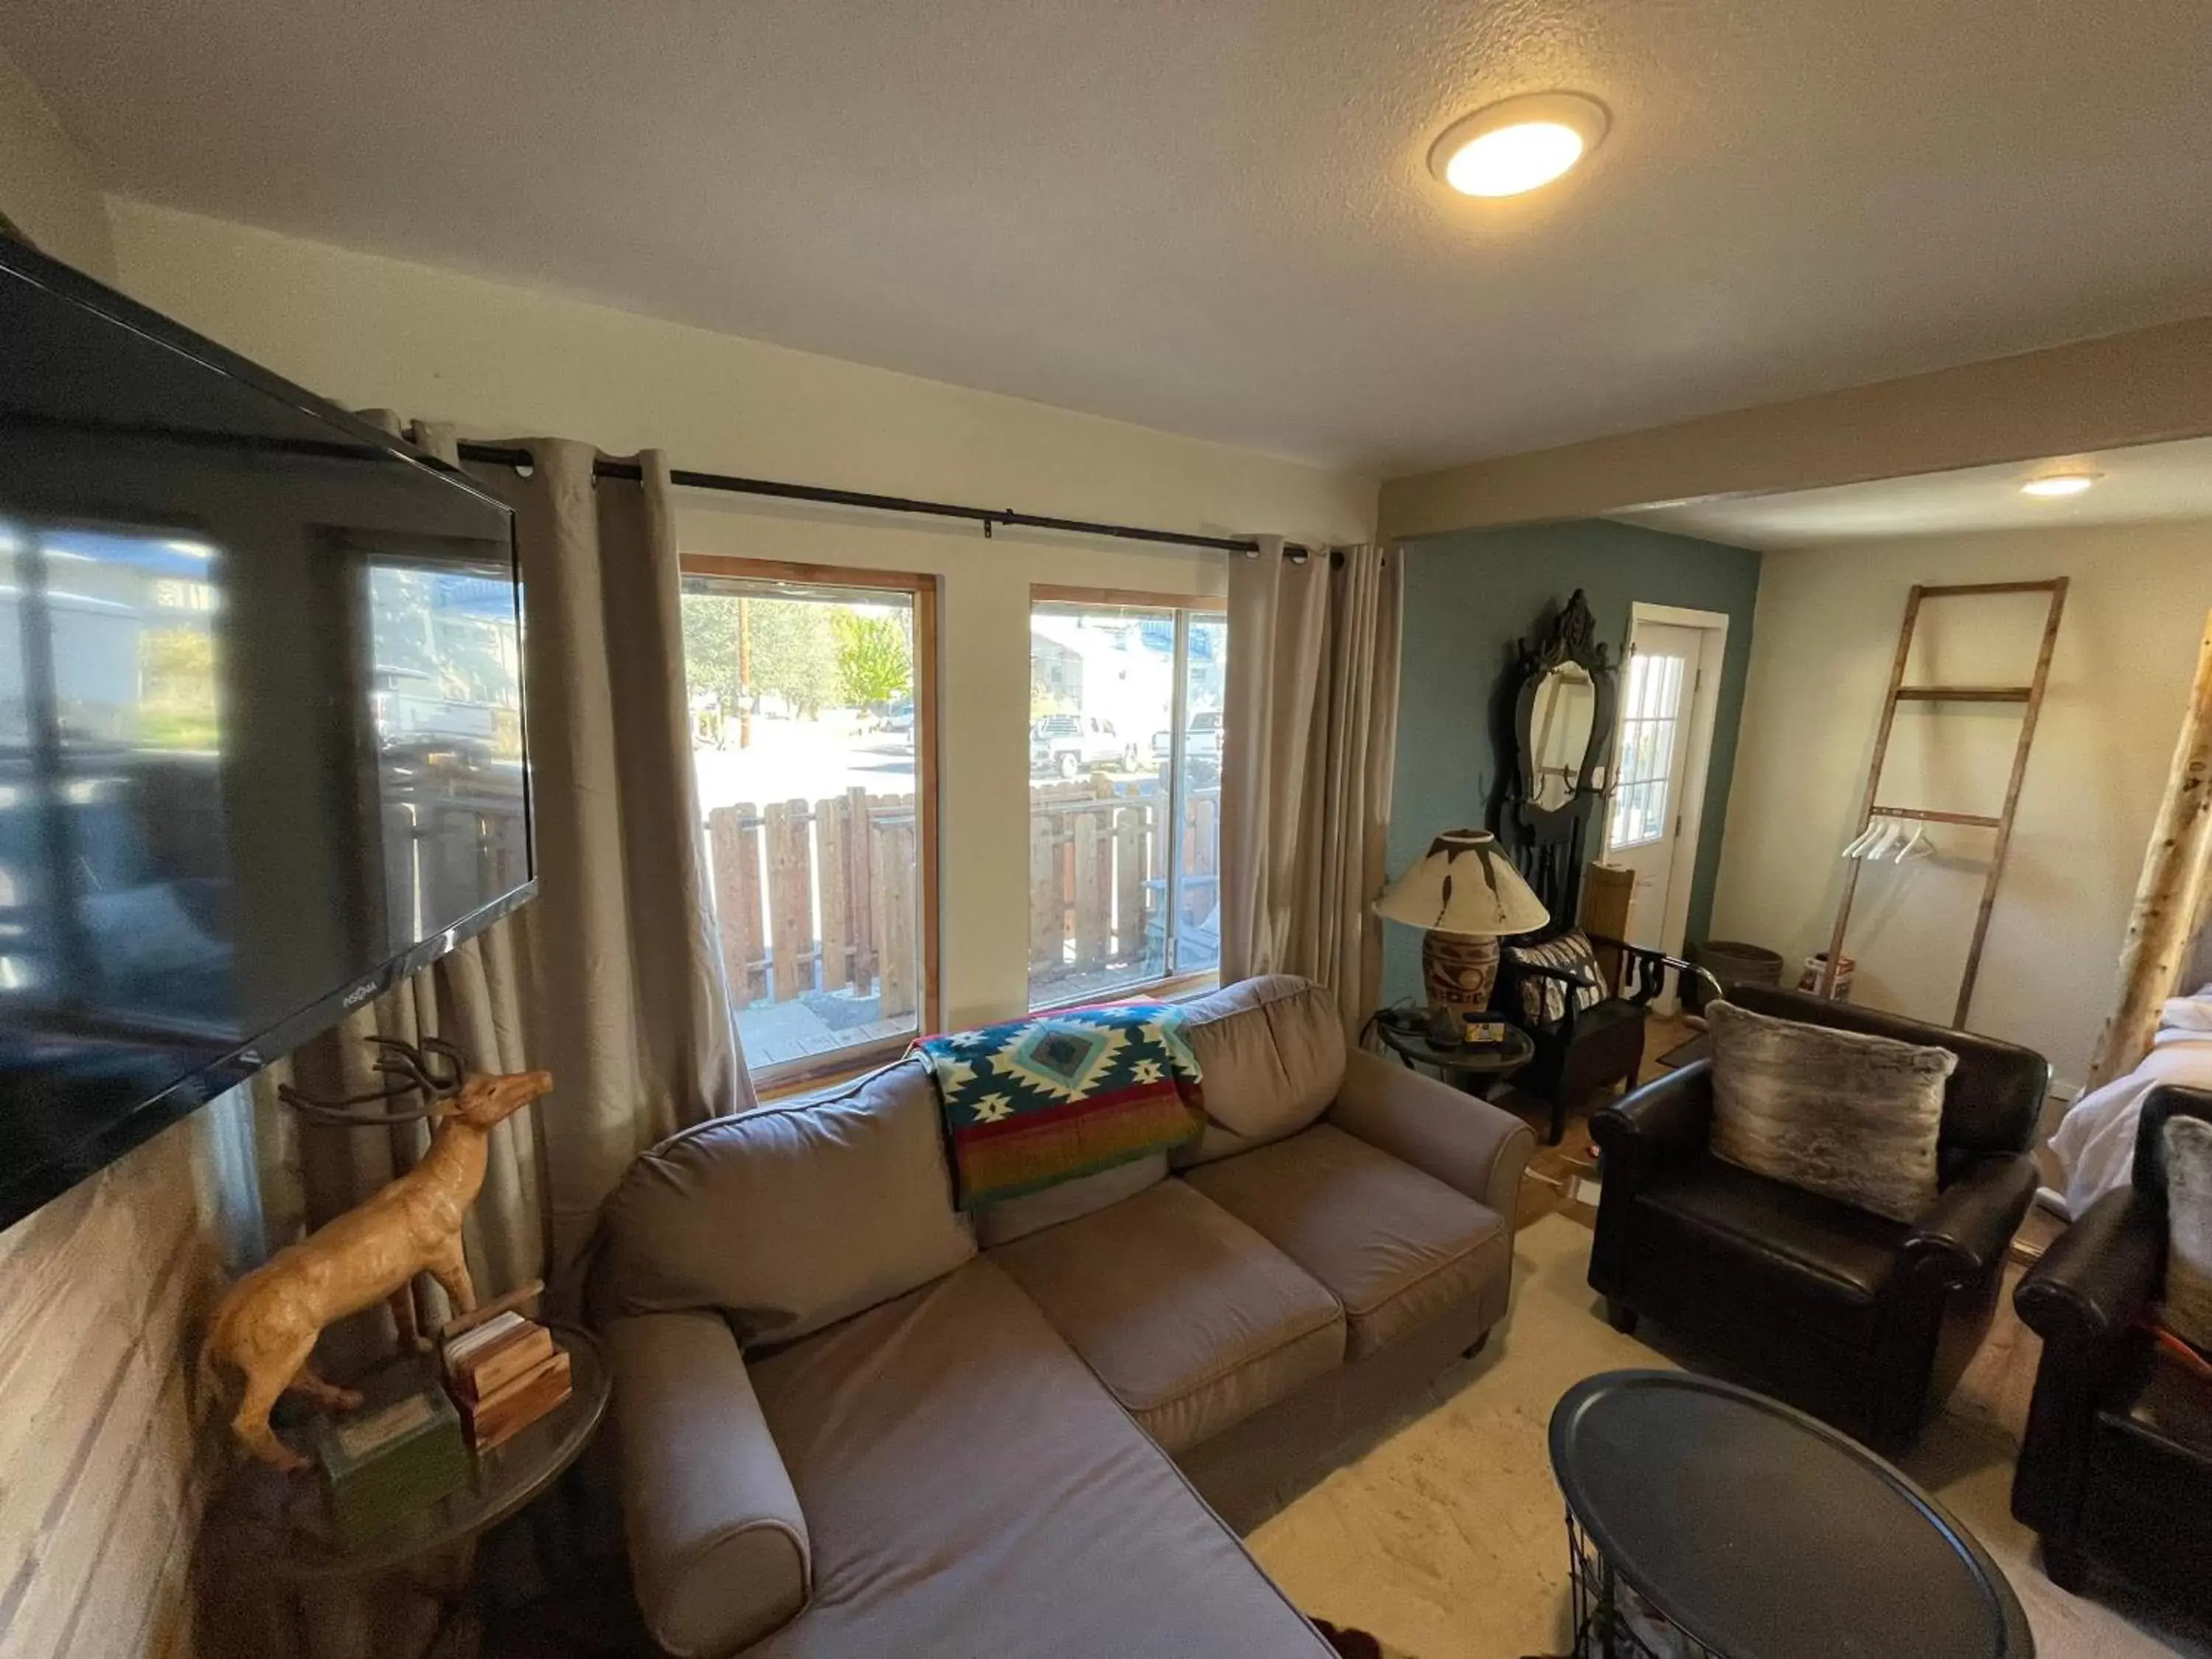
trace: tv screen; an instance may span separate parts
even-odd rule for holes
[[[533,890],[528,764],[522,710],[520,595],[508,508],[464,477],[73,272],[0,237],[0,1226],[14,1220],[512,908]]]

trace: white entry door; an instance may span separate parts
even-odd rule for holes
[[[1692,879],[1695,848],[1682,834],[1686,817],[1684,797],[1705,640],[1711,636],[1704,629],[1638,619],[1623,674],[1613,793],[1607,812],[1607,861],[1632,870],[1635,879],[1627,934],[1630,943],[1672,952],[1681,944],[1668,937],[1668,919],[1681,906],[1671,903]]]

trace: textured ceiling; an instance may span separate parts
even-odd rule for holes
[[[2212,520],[2212,439],[2196,439],[2022,465],[1990,466],[1787,493],[1689,502],[1608,516],[1741,547],[1775,550],[1830,545],[1874,538],[2059,526],[2075,527],[2164,520]],[[2081,495],[2036,499],[2021,495],[2020,483],[2037,473],[2086,468],[2101,475],[2096,486]]]
[[[0,39],[119,190],[156,201],[1152,426],[1382,473],[1519,451],[2212,311],[2212,31],[2200,0],[935,0],[911,6],[854,0],[6,0]],[[1445,193],[1424,170],[1426,144],[1452,117],[1504,94],[1556,86],[1590,91],[1613,108],[1613,134],[1584,169],[1530,198],[1480,204]]]

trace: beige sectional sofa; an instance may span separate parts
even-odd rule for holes
[[[1220,1516],[1249,1523],[1310,1478],[1352,1431],[1412,1397],[1484,1338],[1507,1306],[1516,1189],[1534,1137],[1515,1117],[1369,1054],[1347,1051],[1329,1000],[1300,980],[1249,980],[1189,1005],[1210,1121],[1173,1171],[1158,1158],[965,1216],[955,1210],[933,1087],[919,1061],[904,1061],[833,1100],[763,1109],[684,1131],[643,1157],[612,1200],[592,1297],[611,1352],[627,1537],[641,1606],[654,1637],[673,1655],[839,1656],[1326,1656],[1331,1650],[1251,1561]]]

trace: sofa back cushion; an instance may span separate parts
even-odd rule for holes
[[[1249,978],[1184,1005],[1190,1022],[1186,1034],[1200,1064],[1207,1126],[1200,1140],[1171,1156],[1178,1168],[1206,1162],[1292,1135],[1316,1121],[1337,1097],[1345,1071],[1346,1044],[1340,1015],[1329,997],[1306,979],[1280,975]]]
[[[1948,1048],[1770,1017],[1723,1000],[1708,1003],[1706,1012],[1712,1046],[1713,1152],[1720,1159],[1898,1222],[1916,1220],[1938,1194],[1937,1149],[1947,1082],[1959,1060]]]
[[[640,1157],[607,1205],[606,1256],[599,1267],[599,1287],[617,1315],[719,1309],[747,1350],[786,1342],[941,1277],[975,1255],[973,1230],[954,1206],[934,1086],[920,1060],[907,1060],[829,1100],[757,1110],[685,1129]]]

